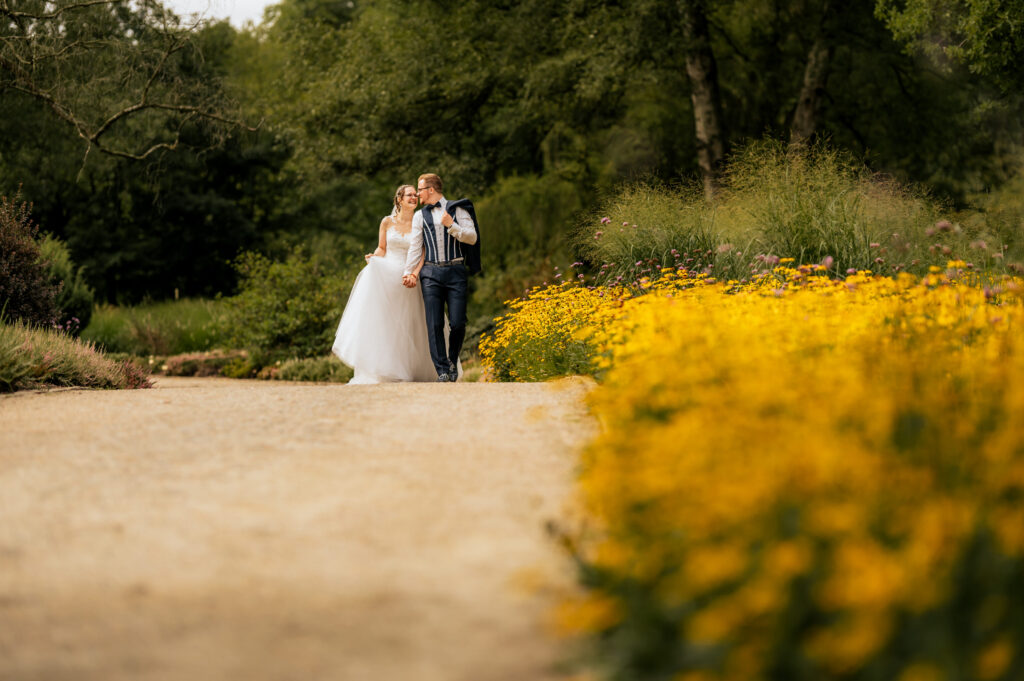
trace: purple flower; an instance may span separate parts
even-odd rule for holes
[[[600,224],[609,224],[611,221],[611,219],[607,217],[603,217],[600,222],[602,223]]]
[[[851,267],[846,270],[846,274],[850,275],[855,274],[856,274],[857,269]]]
[[[827,256],[822,260],[821,265],[827,269],[829,269],[834,265],[834,260],[832,256]]]
[[[876,242],[872,242],[869,244],[869,248],[878,248],[880,247],[880,243]]]

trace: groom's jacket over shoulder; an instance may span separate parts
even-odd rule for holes
[[[471,245],[467,244],[462,244],[463,253],[466,259],[466,264],[471,274],[478,274],[482,272],[480,244],[480,232],[479,223],[472,202],[468,199],[465,198],[447,202],[446,210],[454,219],[457,208],[463,208],[468,212],[476,229],[477,238],[475,243]]]

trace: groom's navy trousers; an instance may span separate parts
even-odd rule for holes
[[[447,374],[454,373],[465,337],[468,288],[468,269],[463,263],[439,265],[426,261],[420,273],[421,290],[424,301],[430,352],[432,361],[438,374]],[[447,343],[444,336],[445,312],[446,304],[450,331]]]

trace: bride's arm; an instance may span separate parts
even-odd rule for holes
[[[379,235],[378,246],[374,252],[365,256],[367,263],[372,256],[384,256],[386,253],[386,246],[387,248],[386,238],[389,216],[382,219],[379,231]]]
[[[422,235],[422,214],[418,210],[413,217],[411,228],[410,241],[410,247],[407,254],[405,267],[403,272],[405,276],[412,274],[418,279],[419,270],[425,252],[423,248]]]

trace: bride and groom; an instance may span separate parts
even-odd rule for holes
[[[377,250],[365,256],[367,264],[355,280],[336,335],[332,351],[355,372],[351,383],[375,383],[393,381],[424,381],[455,382],[463,374],[459,357],[465,335],[469,274],[480,272],[480,254],[475,212],[470,200],[449,201],[444,197],[442,179],[433,173],[419,176],[417,186],[401,185],[395,193],[393,211],[381,221]]]

